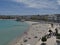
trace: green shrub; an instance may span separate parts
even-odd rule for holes
[[[57,34],[56,37],[58,39],[60,39],[60,34]]]
[[[47,41],[47,39],[44,35],[44,37],[42,37],[41,41],[43,42]]]

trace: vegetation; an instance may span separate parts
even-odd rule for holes
[[[50,34],[52,31],[53,30],[49,30]]]
[[[43,42],[47,41],[47,39],[44,35],[44,37],[42,37],[41,41]]]
[[[60,39],[60,34],[57,34],[56,37],[58,39]]]
[[[59,22],[60,21],[60,14],[56,14],[54,15],[54,18],[52,17],[53,15],[52,14],[50,18],[48,14],[45,15],[23,15],[23,16],[19,16],[19,15],[9,15],[9,16],[8,15],[0,15],[0,19],[17,19],[17,18],[24,19],[28,21],[30,20],[30,21],[39,21],[42,20],[42,21],[50,21],[51,19],[53,21],[55,20],[56,21]],[[57,18],[57,20],[55,20],[55,16]],[[54,19],[54,20],[53,19]]]
[[[10,16],[0,16],[0,19],[14,19],[16,17]]]
[[[46,45],[46,43],[43,43],[47,41],[47,40],[46,36],[45,36],[43,37],[42,37],[41,41],[44,42],[40,45]]]

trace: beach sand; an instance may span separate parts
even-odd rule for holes
[[[51,24],[46,23],[48,24],[45,23],[35,22],[30,21],[26,21],[26,23],[28,23],[30,25],[26,32],[24,32],[24,34],[16,40],[15,41],[14,43],[10,44],[11,45],[39,45],[37,44],[41,45],[39,44],[40,42],[40,38],[41,40],[42,36],[46,35],[49,29],[50,25]]]
[[[36,45],[36,44],[42,37],[43,36],[47,34],[49,28],[49,24],[43,24],[39,22],[26,21],[26,24],[27,22],[30,26],[28,29],[28,31],[24,32],[23,36],[19,38],[18,38],[17,42],[15,39],[15,42],[9,45]]]

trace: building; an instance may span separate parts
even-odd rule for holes
[[[59,24],[60,20],[60,15],[56,15],[57,17],[57,21]]]
[[[57,20],[57,16],[55,15],[48,15],[48,20],[51,21],[56,21]]]
[[[47,19],[48,17],[48,21],[56,22],[60,23],[60,14],[55,14],[53,15],[48,15]]]

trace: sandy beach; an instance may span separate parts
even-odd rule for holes
[[[27,21],[25,22],[29,24],[29,27],[25,33],[24,31],[24,34],[16,40],[15,41],[14,43],[10,44],[11,45],[40,45],[41,41],[39,40],[43,37],[42,36],[46,35],[50,27],[50,24],[46,23],[48,24],[44,23],[36,22],[29,21]],[[51,40],[50,38],[49,40]],[[49,42],[49,41],[48,40],[48,42]]]
[[[27,21],[25,22],[29,24],[29,26],[28,31],[24,32],[24,33],[21,37],[14,41],[16,42],[13,43],[9,45],[35,45],[42,37],[43,35],[44,37],[45,33],[46,35],[49,27],[49,24],[44,24],[37,22]]]

